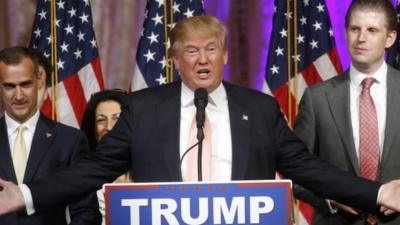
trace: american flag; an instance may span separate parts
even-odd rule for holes
[[[396,40],[392,47],[389,50],[387,56],[387,63],[395,68],[400,69],[400,4],[399,2],[396,8],[398,24],[397,25],[397,35]]]
[[[266,74],[263,89],[264,93],[269,93],[276,97],[282,110],[292,125],[297,111],[297,107],[305,88],[316,83],[330,78],[342,72],[342,68],[335,45],[333,34],[328,11],[324,0],[295,0],[289,2],[298,4],[295,11],[292,4],[288,9],[286,2],[288,1],[275,0],[275,5],[273,23],[273,30],[270,44],[266,70]],[[297,45],[297,51],[293,48]],[[290,22],[288,27],[288,17]],[[295,24],[297,29],[293,29]],[[294,19],[295,14],[298,16]]]
[[[136,64],[131,85],[131,90],[137,90],[145,88],[164,84],[177,79],[178,77],[177,73],[170,70],[171,61],[166,53],[169,44],[168,35],[169,31],[173,28],[175,22],[181,19],[191,17],[195,15],[199,15],[204,14],[203,0],[176,0],[172,1],[156,0],[148,0],[144,15],[145,17],[144,25],[142,30],[136,57]]]
[[[74,1],[63,0],[53,1],[56,5],[56,25],[57,29],[55,41],[51,35],[51,7],[50,0],[39,0],[30,43],[31,47],[37,48],[44,52],[46,57],[51,57],[51,43],[57,41],[57,50],[58,86],[56,96],[58,97],[50,96],[43,105],[42,112],[51,112],[51,104],[56,103],[56,117],[58,121],[75,127],[79,127],[85,107],[92,93],[104,89],[104,84],[100,64],[96,40],[93,28],[91,9],[89,0],[72,0]]]
[[[277,100],[290,125],[293,125],[295,116],[296,116],[299,102],[306,87],[330,78],[342,72],[342,68],[334,42],[333,33],[327,8],[324,0],[291,0],[288,8],[287,1],[275,0],[273,27],[267,63],[265,81],[263,87],[263,92],[273,95]],[[299,201],[298,206],[300,213],[296,224],[312,224],[313,210],[309,205],[303,202]]]

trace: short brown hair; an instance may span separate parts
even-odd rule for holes
[[[46,79],[46,86],[51,86],[51,83],[52,67],[50,59],[44,55],[44,54],[41,50],[36,48],[35,48],[30,49],[34,52],[38,62],[38,66],[43,68],[46,74],[45,73]]]
[[[226,50],[226,42],[227,30],[225,26],[221,21],[214,17],[210,16],[206,16],[202,15],[203,16],[196,16],[181,20],[176,23],[175,27],[171,30],[170,37],[170,46],[169,51],[171,55],[175,55],[176,51],[179,46],[179,43],[184,39],[190,34],[195,34],[201,36],[210,36],[215,37],[219,40],[222,47]]]
[[[0,51],[0,62],[2,62],[7,65],[18,65],[25,58],[27,58],[31,60],[34,66],[34,73],[37,77],[39,73],[39,65],[35,50],[34,49],[20,46],[14,46],[16,47],[12,47],[6,48]]]
[[[384,13],[385,15],[385,23],[386,23],[385,27],[388,31],[392,31],[396,30],[397,26],[397,14],[391,2],[387,0],[353,0],[350,5],[347,11],[345,19],[345,24],[346,30],[348,27],[350,22],[350,18],[352,13],[357,10],[363,9],[367,9],[375,11],[380,11]]]

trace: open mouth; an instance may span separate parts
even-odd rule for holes
[[[210,71],[209,69],[201,69],[197,71],[197,73],[200,77],[204,77],[209,75]]]

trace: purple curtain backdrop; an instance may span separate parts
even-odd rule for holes
[[[230,53],[229,65],[226,66],[225,79],[243,86],[246,86],[261,90],[265,74],[265,68],[269,44],[269,40],[271,35],[274,4],[274,0],[267,0],[257,1],[258,4],[251,4],[252,1],[230,0],[204,0],[205,9],[207,14],[215,16],[225,22],[229,29],[229,37],[228,44],[231,51],[233,46],[235,51],[241,53],[246,51],[236,49],[244,48],[248,50],[247,60]],[[327,7],[329,11],[334,32],[337,47],[343,68],[347,68],[350,64],[350,60],[347,52],[344,29],[344,13],[352,0],[342,0],[339,5],[337,0],[326,0]],[[244,22],[249,27],[244,32],[253,31],[247,34],[249,39],[242,41],[239,37],[240,44],[233,43],[235,35],[232,31],[240,32],[232,28],[232,24],[239,24],[231,22],[244,20],[240,16],[244,13],[248,16]],[[240,68],[244,61],[248,64],[243,66],[251,66],[245,70]],[[234,74],[238,71],[251,73],[253,74]],[[240,7],[246,4],[246,8]],[[243,76],[247,78],[240,79]],[[234,6],[241,5],[238,7]]]

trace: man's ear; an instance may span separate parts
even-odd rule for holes
[[[172,63],[173,63],[176,70],[179,70],[179,61],[177,57],[176,56],[172,56]]]
[[[386,46],[385,44],[386,49],[390,48],[394,43],[396,41],[397,33],[394,29],[393,31],[389,32],[386,40]]]
[[[228,61],[228,50],[225,50],[224,55],[224,64],[226,65]]]

